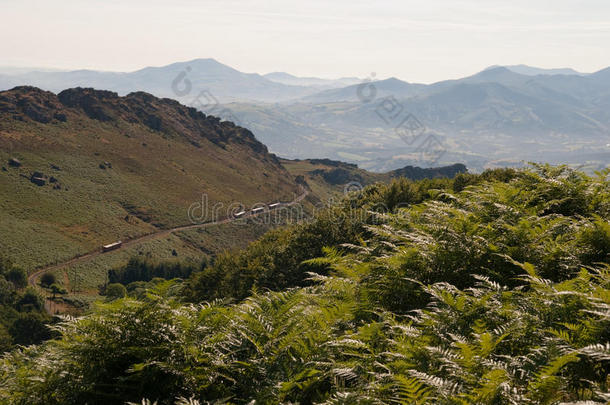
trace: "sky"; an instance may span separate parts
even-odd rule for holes
[[[345,76],[370,77],[396,77],[406,81],[426,83],[471,75],[491,65],[525,64],[546,68],[570,67],[583,72],[592,72],[610,66],[610,0],[418,0],[336,0],[332,1],[304,0],[219,0],[215,1],[199,0],[0,0],[0,66],[15,66],[126,71],[201,58],[212,58],[244,72],[267,73],[281,70],[295,75],[333,78]]]

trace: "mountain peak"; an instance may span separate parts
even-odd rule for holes
[[[513,73],[510,69],[504,66],[497,65],[493,65],[489,67],[478,73],[477,75],[493,75],[500,74]]]
[[[483,71],[498,69],[499,68],[503,68],[515,73],[527,76],[546,75],[576,75],[581,76],[586,75],[575,70],[571,68],[540,68],[522,64],[516,65],[505,65],[507,66],[495,65],[491,66]]]
[[[391,77],[383,80],[378,81],[380,82],[387,83],[387,84],[400,85],[409,84],[409,83],[399,79],[395,77]]]

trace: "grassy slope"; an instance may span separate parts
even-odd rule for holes
[[[211,204],[218,202],[229,203],[238,201],[248,206],[258,202],[267,202],[280,198],[289,199],[298,191],[291,177],[266,151],[254,150],[248,142],[230,141],[220,145],[203,136],[197,139],[198,146],[170,131],[156,131],[140,123],[132,123],[120,118],[106,122],[90,118],[76,107],[64,110],[68,121],[37,122],[27,117],[22,117],[23,121],[14,119],[12,113],[0,113],[0,160],[7,170],[0,173],[0,246],[5,254],[28,269],[62,260],[96,248],[102,244],[188,223],[187,208],[206,193]],[[50,183],[39,188],[28,180],[34,170],[56,177],[62,189],[54,189]],[[13,157],[20,159],[23,164],[20,168],[8,167],[7,160]],[[162,118],[174,111],[171,105],[160,112]],[[99,164],[110,161],[112,168],[100,169]],[[51,165],[57,165],[61,170],[52,170]],[[165,120],[171,122],[171,116]]]
[[[340,197],[347,191],[356,191],[357,188],[381,182],[386,183],[397,177],[404,177],[416,180],[424,178],[453,177],[459,172],[467,169],[461,165],[456,165],[437,168],[424,169],[408,166],[404,168],[384,173],[372,172],[362,169],[352,164],[324,159],[315,159],[297,160],[281,159],[282,164],[292,176],[302,176],[310,190],[313,196],[324,202]]]

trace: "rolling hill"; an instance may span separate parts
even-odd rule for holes
[[[79,88],[66,90],[56,94],[31,87],[20,87],[0,93],[0,187],[3,198],[1,202],[1,243],[4,253],[28,269],[89,251],[103,244],[189,223],[188,209],[207,195],[210,212],[218,202],[225,205],[215,215],[226,216],[229,204],[239,202],[248,205],[280,199],[291,200],[299,190],[291,175],[285,170],[277,158],[247,130],[168,99],[162,99],[140,92],[121,97],[113,92]],[[212,212],[207,216],[198,220],[211,220]]]
[[[294,86],[308,86],[317,88],[322,90],[325,89],[339,88],[356,84],[362,82],[362,79],[355,77],[344,77],[336,79],[325,79],[313,77],[299,77],[283,72],[273,72],[264,75],[265,78],[274,82]]]
[[[69,293],[63,300],[77,306],[84,305],[96,297],[109,268],[122,266],[135,256],[156,262],[167,261],[196,264],[204,257],[213,257],[224,251],[244,247],[271,228],[286,222],[286,218],[270,221],[243,220],[238,223],[224,223],[194,227],[184,226],[231,218],[235,212],[261,203],[298,201],[303,214],[310,215],[315,207],[343,194],[346,188],[387,181],[395,177],[452,177],[467,169],[463,166],[433,169],[405,168],[401,172],[371,173],[352,164],[326,160],[291,161],[278,159],[248,130],[169,99],[160,99],[142,91],[120,96],[115,92],[85,88],[68,89],[56,94],[33,87],[18,87],[0,94],[0,247],[4,256],[23,267],[36,283],[42,272],[50,272]],[[124,242],[120,251],[99,255],[101,246],[119,240]],[[52,307],[49,311],[64,311],[69,308]]]
[[[467,172],[467,168],[462,163],[443,167],[425,168],[409,166],[383,173],[366,171],[354,164],[327,159],[299,159],[293,160],[281,159],[283,166],[311,192],[310,201],[319,206],[341,198],[346,194],[376,183],[388,183],[397,178],[407,178],[415,181],[424,179],[453,178],[459,174]]]
[[[90,87],[110,90],[122,95],[138,91],[145,91],[159,97],[169,97],[190,104],[202,103],[206,105],[235,100],[248,100],[273,102],[297,98],[314,93],[317,89],[299,85],[289,85],[270,80],[258,74],[243,73],[213,59],[197,59],[191,61],[175,63],[160,67],[148,67],[132,72],[108,72],[87,70],[65,71],[37,71],[8,75],[0,75],[0,88],[5,90],[16,86],[29,85],[55,92],[74,87]],[[199,95],[205,90],[205,96]]]
[[[610,68],[588,75],[548,72],[534,76],[517,73],[510,67],[494,67],[468,77],[425,85],[408,83],[393,79],[371,82],[364,87],[357,85],[323,91],[292,102],[277,104],[251,103],[231,103],[226,105],[228,111],[251,129],[273,152],[289,158],[324,157],[356,163],[367,170],[388,171],[407,165],[434,166],[464,162],[470,169],[479,170],[491,167],[521,165],[526,161],[543,161],[572,164],[590,171],[604,168],[610,161],[610,150],[607,145],[610,137]],[[407,144],[397,134],[396,128],[410,114],[417,118],[428,137],[432,136],[440,145],[443,152],[437,160],[427,161],[418,155],[422,143]],[[359,89],[366,96],[359,98]]]

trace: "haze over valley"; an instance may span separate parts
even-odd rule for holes
[[[0,75],[0,89],[29,84],[55,92],[74,87],[90,87],[115,91],[122,95],[141,90],[162,97],[172,98],[202,111],[245,126],[274,153],[285,158],[328,158],[354,163],[371,171],[389,171],[408,165],[430,166],[461,163],[476,171],[491,167],[520,166],[529,161],[572,164],[593,171],[605,167],[610,160],[610,68],[591,73],[581,73],[571,69],[539,69],[523,65],[509,66],[494,66],[468,77],[425,85],[405,82],[396,78],[379,79],[375,77],[330,79],[302,78],[279,72],[262,75],[240,72],[213,59],[198,59],[127,73],[88,71],[38,71]],[[400,126],[409,114],[417,119],[422,128],[416,139],[405,141],[400,135]]]

